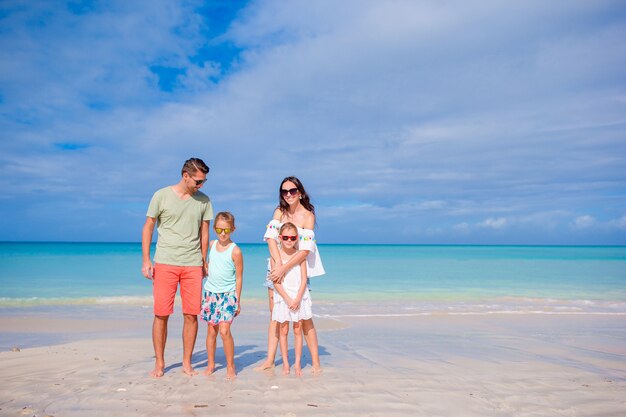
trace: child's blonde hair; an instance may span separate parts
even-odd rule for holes
[[[283,224],[279,230],[279,234],[282,235],[283,231],[288,229],[292,229],[296,231],[296,236],[298,233],[297,226],[294,224],[290,222],[287,222]]]
[[[235,226],[235,217],[229,212],[218,212],[215,217],[215,224],[220,219],[225,221],[229,223],[229,224],[234,230]]]

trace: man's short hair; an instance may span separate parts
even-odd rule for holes
[[[204,173],[204,174],[208,174],[209,168],[201,159],[197,158],[189,158],[184,164],[181,171],[182,176],[186,171],[189,175],[193,175],[197,172],[200,171]]]

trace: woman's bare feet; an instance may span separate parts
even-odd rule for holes
[[[208,376],[212,375],[215,371],[215,367],[214,365],[212,366],[207,366],[207,368],[203,373],[203,375]]]
[[[289,375],[290,373],[290,367],[288,363],[283,363],[283,372],[282,370],[283,375]]]
[[[269,362],[266,360],[260,365],[254,368],[255,371],[263,371],[273,369],[275,366],[274,362]]]

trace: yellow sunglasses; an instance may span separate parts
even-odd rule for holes
[[[215,228],[216,233],[219,234],[223,233],[227,234],[231,233],[233,229],[229,228]]]

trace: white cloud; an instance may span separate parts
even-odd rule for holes
[[[587,215],[581,215],[583,216],[579,216],[574,220],[573,225],[573,227],[579,229],[583,229],[592,227],[597,223],[595,218],[593,216]]]
[[[508,226],[509,222],[506,218],[502,217],[498,217],[500,218],[489,218],[485,220],[478,225],[481,227],[495,229],[497,230],[502,229]]]
[[[465,235],[469,234],[471,230],[471,226],[466,222],[462,222],[453,226],[453,230],[457,232]]]

